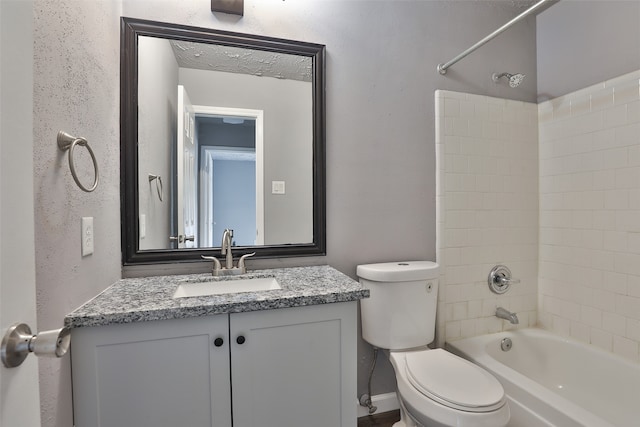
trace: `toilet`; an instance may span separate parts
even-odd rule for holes
[[[370,291],[370,298],[361,299],[361,317],[363,338],[372,345],[386,351],[396,374],[398,396],[402,418],[393,427],[471,426],[476,427],[504,427],[509,421],[510,413],[503,388],[496,378],[478,366],[442,349],[430,349],[426,346],[434,340],[438,287],[438,264],[428,261],[410,261],[361,265],[357,266],[357,274],[362,285]]]

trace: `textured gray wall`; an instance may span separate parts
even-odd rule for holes
[[[540,14],[537,19],[537,41],[538,101],[548,100],[609,79],[640,69],[640,2],[636,0],[563,0]]]
[[[34,172],[36,273],[38,325],[41,330],[61,327],[65,314],[92,297],[121,276],[120,260],[119,121],[119,20],[122,5],[113,1],[78,1],[38,0],[34,8]],[[39,358],[42,426],[72,426],[70,357],[59,359]],[[85,193],[78,188],[71,177],[66,155],[57,149],[56,136],[59,130],[87,138],[97,158],[102,181],[94,193]],[[95,254],[82,258],[80,245],[81,219],[84,215],[94,217]],[[77,149],[78,168],[85,183],[91,182],[93,172],[83,150]]]
[[[426,0],[389,1],[309,0],[305,2],[246,0],[244,17],[210,13],[210,0],[129,0],[120,1],[39,0],[35,11],[34,106],[36,261],[40,329],[59,327],[65,314],[120,278],[119,157],[119,15],[322,43],[327,45],[327,257],[255,261],[250,267],[278,266],[327,263],[354,277],[356,264],[407,259],[435,259],[435,197],[434,90],[447,89],[535,102],[536,94],[535,20],[530,19],[513,28],[451,68],[447,76],[438,75],[436,68],[520,12],[517,2]],[[61,360],[40,361],[43,426],[69,427],[72,423],[69,357]],[[102,182],[94,194],[82,193],[72,181],[65,160],[55,147],[55,134],[62,129],[88,138],[101,164]],[[96,253],[83,259],[80,255],[80,216],[94,216]],[[389,363],[382,359],[374,377],[373,394],[393,391],[396,381]],[[516,71],[528,74],[526,82],[516,90],[491,82],[491,72]],[[359,393],[365,390],[371,352],[369,345],[359,342]],[[206,271],[207,266],[188,266],[190,270]]]

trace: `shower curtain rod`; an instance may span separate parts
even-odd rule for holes
[[[446,63],[442,63],[437,66],[438,72],[443,75],[446,74],[448,68],[491,40],[503,32],[510,27],[523,19],[540,8],[542,6],[547,3],[551,3],[559,0],[541,0],[511,20],[464,51]]]

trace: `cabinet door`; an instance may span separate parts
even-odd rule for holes
[[[229,370],[228,315],[220,315],[193,319],[168,320],[76,329],[72,330],[72,360],[75,427],[231,427],[231,414]],[[223,344],[219,347],[213,344],[216,338],[222,338]]]
[[[231,358],[234,427],[353,427],[356,423],[356,301],[303,307],[234,314],[230,315]],[[244,338],[242,345],[236,340],[240,337]]]

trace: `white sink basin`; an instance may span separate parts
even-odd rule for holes
[[[172,297],[177,298],[203,296],[247,292],[253,292],[282,289],[275,278],[271,277],[266,278],[260,278],[242,279],[218,281],[200,282],[181,283]]]

